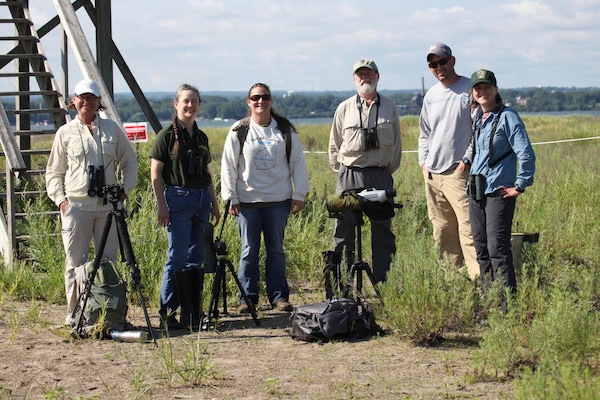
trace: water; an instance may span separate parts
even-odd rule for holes
[[[197,120],[197,123],[200,128],[205,127],[230,127],[238,120],[232,119],[228,119],[210,120],[205,119],[201,120]],[[297,126],[304,125],[311,125],[326,124],[330,125],[332,123],[333,117],[329,118],[309,118],[289,119],[293,124]],[[161,125],[165,126],[169,125],[172,121],[161,121]]]

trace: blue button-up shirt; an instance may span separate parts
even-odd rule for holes
[[[495,111],[484,121],[480,118],[476,121],[474,134],[475,146],[475,154],[470,171],[471,175],[481,174],[486,177],[485,195],[494,192],[503,186],[524,188],[533,184],[533,180],[535,169],[535,155],[524,125],[517,112],[509,107],[505,107],[501,112]],[[492,144],[492,153],[490,156],[490,137],[493,129],[494,121],[499,118]],[[496,166],[494,163],[508,153]]]

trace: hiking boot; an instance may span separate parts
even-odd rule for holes
[[[280,311],[283,311],[288,312],[292,311],[294,307],[286,300],[279,300],[274,306],[274,308]]]
[[[248,305],[244,302],[242,304],[241,302],[238,308],[238,313],[241,314],[246,314],[250,313],[250,309]]]

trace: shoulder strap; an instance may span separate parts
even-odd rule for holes
[[[240,154],[242,154],[244,144],[249,130],[249,126],[250,122],[249,117],[244,117],[241,121],[239,125],[234,129],[237,133],[238,140],[240,144]],[[287,129],[282,129],[281,131],[286,143],[286,154],[288,165],[290,161],[291,149],[291,132]]]
[[[499,109],[498,113],[496,117],[490,134],[489,143],[489,151],[490,155],[489,166],[491,168],[498,164],[501,161],[507,157],[512,153],[512,149],[510,149],[502,155],[497,159],[492,162],[491,159],[493,147],[493,142],[497,129],[500,119],[501,115],[505,108],[505,104],[502,104]]]
[[[249,127],[250,122],[249,117],[246,117],[241,120],[239,125],[235,128],[240,146],[240,154],[242,154],[244,144],[248,133]]]

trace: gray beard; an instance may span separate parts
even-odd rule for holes
[[[362,94],[368,95],[374,93],[376,89],[376,85],[372,83],[364,83],[358,85],[358,91]]]

